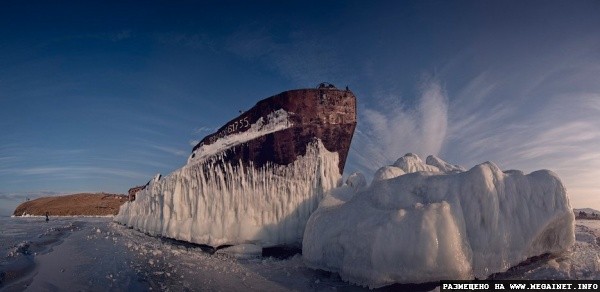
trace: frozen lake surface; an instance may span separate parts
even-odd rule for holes
[[[124,290],[133,291],[159,290],[164,291],[229,291],[233,290],[274,291],[305,290],[314,291],[364,291],[368,289],[342,282],[337,274],[311,270],[305,266],[299,254],[283,259],[265,257],[238,259],[225,255],[211,253],[204,247],[150,236],[112,222],[112,218],[53,218],[47,223],[41,218],[6,218],[0,218],[0,291],[120,291]],[[577,241],[573,250],[561,255],[544,257],[512,269],[505,273],[494,275],[495,279],[600,279],[600,248],[598,244],[600,233],[600,221],[578,220],[576,230]],[[432,289],[432,285],[410,286],[395,285],[381,290],[395,290]]]
[[[113,222],[111,218],[52,218],[48,224],[41,218],[0,218],[1,261],[0,266],[0,291],[146,291],[150,290],[173,291],[237,291],[241,290],[260,291],[273,291],[306,290],[329,291],[336,288],[348,291],[362,291],[367,289],[342,282],[336,274],[315,271],[305,267],[299,254],[286,259],[264,258],[238,259],[225,255],[208,253],[205,247],[149,236]]]

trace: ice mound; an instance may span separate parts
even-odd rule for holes
[[[494,163],[488,162],[478,165],[467,171],[433,156],[424,163],[416,154],[407,154],[393,165],[408,174],[376,176],[372,184],[361,191],[345,185],[335,189],[322,201],[307,223],[303,243],[303,256],[306,264],[313,268],[338,272],[344,280],[374,288],[394,283],[419,283],[449,279],[485,278],[491,274],[504,271],[530,257],[547,253],[560,253],[574,244],[574,218],[566,192],[560,180],[554,173],[544,170],[525,175],[518,171],[503,173]],[[395,168],[380,171],[400,173]]]
[[[438,172],[441,170],[438,167],[424,163],[417,155],[412,153],[409,153],[404,156],[398,159],[394,164],[394,166],[400,168],[406,173],[410,173],[419,171]]]
[[[363,189],[367,186],[366,179],[363,174],[355,172],[356,173],[353,173],[348,177],[345,184],[351,187],[356,191],[362,190]]]
[[[251,166],[244,166],[240,163],[224,163],[218,154],[204,160],[193,159],[187,165],[165,177],[154,180],[143,190],[137,193],[135,201],[125,203],[114,220],[153,235],[158,235],[211,246],[250,244],[262,247],[301,243],[305,225],[310,215],[317,207],[326,192],[337,186],[341,178],[338,166],[338,154],[330,152],[317,140],[307,146],[306,155],[298,157],[296,161],[286,166],[268,164],[258,169]]]
[[[373,181],[377,181],[389,179],[397,177],[405,174],[405,173],[401,168],[393,166],[384,166],[377,170],[374,175]]]
[[[437,167],[440,171],[447,173],[457,173],[467,171],[464,167],[457,165],[450,164],[443,160],[435,156],[431,155],[429,156],[428,156],[426,160],[426,164],[429,165]]]

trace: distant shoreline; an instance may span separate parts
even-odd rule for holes
[[[75,218],[79,217],[90,218],[111,218],[115,216],[116,215],[57,215],[55,216],[49,215],[49,218]],[[5,216],[0,216],[0,217],[11,218],[45,218],[45,215],[34,215],[24,214],[26,215],[22,215],[18,216],[17,215]]]
[[[98,193],[79,193],[70,195],[42,197],[24,202],[17,206],[12,215],[15,217],[32,217],[36,216],[45,217],[47,213],[49,217],[68,216],[83,216],[98,217],[113,216],[118,214],[121,205],[128,201],[128,197],[120,194]]]

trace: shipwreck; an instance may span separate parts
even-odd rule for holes
[[[301,242],[306,222],[326,192],[339,185],[356,125],[356,96],[348,89],[339,89],[328,83],[322,83],[315,88],[289,90],[259,101],[256,105],[225,124],[215,132],[205,137],[193,148],[186,165],[170,174],[163,177],[158,176],[145,185],[130,190],[130,201],[123,205],[115,220],[147,233],[214,246],[250,243],[264,247]]]

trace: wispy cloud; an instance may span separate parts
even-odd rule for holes
[[[93,159],[94,161],[101,162],[109,162],[110,164],[117,163],[120,165],[130,165],[135,164],[133,165],[149,166],[153,168],[153,169],[158,168],[168,168],[172,167],[172,165],[164,163],[159,162],[154,159],[148,159],[138,158],[136,154],[134,158],[133,155],[128,155],[129,158],[125,159],[121,158],[99,157]],[[135,151],[130,152],[137,154],[140,152]]]
[[[0,192],[0,200],[17,201],[24,201],[27,199],[34,199],[39,197],[52,196],[60,195],[64,193],[62,193],[50,191],[33,191],[29,192],[16,192],[12,193],[6,192]]]
[[[451,98],[449,110],[449,126],[447,142],[442,149],[442,153],[450,160],[469,166],[488,160],[494,161],[504,168],[522,169],[527,172],[539,169],[549,169],[557,173],[569,191],[573,206],[600,206],[600,124],[600,79],[597,74],[597,69],[600,59],[579,56],[580,59],[571,57],[549,62],[543,58],[538,58],[539,63],[528,64],[519,72],[507,72],[497,69],[479,74],[473,78]]]
[[[202,126],[194,130],[194,133],[197,134],[203,134],[212,132],[217,130],[215,128],[204,126]]]
[[[5,157],[0,157],[0,165],[2,165],[4,163],[13,161],[17,159],[17,157],[13,156],[3,156]]]
[[[0,192],[0,216],[6,216],[11,215],[19,204],[23,202],[41,197],[55,196],[64,194],[64,193],[49,191],[31,191],[27,192]]]
[[[21,169],[19,172],[22,174],[27,175],[42,175],[46,174],[63,173],[72,171],[74,169],[67,167],[34,167],[32,168]]]
[[[385,95],[385,90],[375,92],[374,96],[381,104],[367,106],[359,109],[359,124],[353,140],[346,171],[358,170],[367,172],[390,162],[407,152],[415,152],[420,155],[437,154],[450,161],[469,167],[487,161],[494,161],[504,169],[520,169],[527,172],[543,169],[549,169],[557,173],[567,188],[574,207],[600,207],[600,109],[600,58],[586,50],[572,52],[583,52],[579,58],[571,56],[567,59],[555,60],[556,55],[536,57],[534,62],[523,62],[522,70],[514,71],[512,67],[492,66],[487,70],[473,73],[471,79],[465,78],[459,82],[451,76],[459,70],[466,74],[459,62],[453,63],[453,70],[445,70],[441,77],[451,80],[453,89],[449,94],[436,82],[427,82],[416,106],[411,107],[398,96]],[[393,84],[387,88],[396,89]]]
[[[139,179],[147,177],[149,175],[124,169],[99,167],[79,166],[62,166],[58,167],[52,166],[43,166],[39,167],[20,168],[5,170],[6,172],[26,176],[51,176],[65,178],[78,178],[94,176],[109,176],[133,178]]]
[[[177,156],[187,157],[189,153],[186,151],[179,149],[171,147],[158,145],[150,145],[151,148],[155,149]]]
[[[82,149],[71,149],[67,148],[63,149],[53,149],[49,147],[43,148],[45,147],[26,145],[14,145],[9,147],[5,146],[0,147],[0,173],[8,174],[13,173],[27,174],[23,165],[42,164],[52,164],[59,161],[62,165],[71,163],[76,157],[80,157],[89,152],[88,150]],[[46,171],[51,171],[51,169],[46,169]],[[39,171],[43,171],[41,168]]]
[[[371,172],[383,165],[390,164],[407,152],[412,152],[421,155],[438,154],[443,145],[447,129],[448,103],[446,95],[438,81],[429,80],[423,83],[419,102],[415,108],[407,107],[398,96],[390,96],[383,98],[385,106],[379,109],[367,108],[363,110],[359,117],[360,123],[353,139],[349,160],[350,167],[363,171]]]
[[[194,136],[198,137],[199,138],[189,140],[189,145],[192,146],[192,147],[197,145],[205,135],[207,135],[213,132],[216,132],[218,128],[212,127],[202,126],[194,130]]]
[[[584,99],[586,104],[590,107],[596,110],[600,111],[600,93],[590,93],[588,94],[582,94],[583,99]]]

